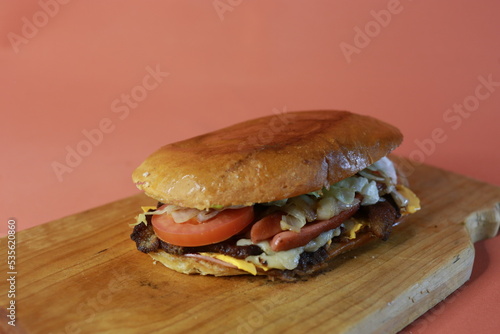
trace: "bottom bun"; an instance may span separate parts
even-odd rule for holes
[[[208,260],[204,260],[203,258],[170,254],[162,250],[148,253],[154,260],[160,262],[168,268],[184,274],[191,274],[221,276],[226,276],[245,275],[250,273],[241,270],[213,262]]]

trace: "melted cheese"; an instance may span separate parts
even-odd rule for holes
[[[150,210],[155,210],[158,208],[155,206],[141,206],[141,210],[142,209],[144,213],[149,211]]]
[[[267,269],[274,268],[283,270],[287,269],[292,270],[296,268],[299,262],[301,253],[305,251],[308,252],[313,252],[324,246],[326,244],[335,236],[340,235],[340,227],[323,233],[316,238],[310,241],[307,245],[284,251],[274,252],[271,247],[268,241],[263,241],[256,244],[264,251],[261,255],[248,256],[245,260],[252,263],[257,267],[265,270]],[[253,244],[250,239],[241,239],[236,242],[238,246],[252,245]]]
[[[364,224],[359,223],[355,223],[354,227],[350,230],[349,235],[349,239],[351,240],[356,238],[356,233],[360,230],[363,225]]]
[[[267,267],[279,269],[283,270],[287,269],[291,270],[296,268],[299,262],[300,254],[304,251],[304,247],[293,248],[289,250],[276,252],[272,251],[268,241],[263,241],[257,244],[262,248],[264,252],[259,255],[249,256],[244,259],[255,264],[259,264],[264,263]]]
[[[409,213],[414,213],[419,210],[420,210],[421,207],[419,198],[408,188],[402,185],[397,185],[396,188],[399,193],[407,199],[408,199],[408,203],[406,207],[406,212]]]
[[[244,260],[234,258],[230,256],[217,253],[212,253],[205,252],[201,253],[198,253],[201,255],[214,258],[227,263],[231,264],[235,266],[239,269],[248,272],[253,275],[257,275],[257,270],[255,265],[252,263],[248,262]]]
[[[358,232],[364,225],[363,223],[353,218],[352,218],[345,220],[342,225],[345,230],[345,235],[347,235],[347,238],[351,240],[356,238],[357,231]]]
[[[141,206],[143,213],[138,214],[135,218],[136,220],[136,222],[128,225],[131,227],[133,227],[139,224],[143,223],[147,225],[146,213],[150,210],[155,210],[158,208],[155,206]]]

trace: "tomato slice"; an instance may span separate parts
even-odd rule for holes
[[[214,217],[204,222],[199,222],[194,218],[183,223],[176,223],[172,217],[168,214],[156,215],[152,215],[152,223],[155,233],[161,240],[174,245],[188,247],[193,247],[211,244],[223,241],[240,232],[253,221],[254,215],[253,206],[236,209],[227,209],[219,213]],[[162,210],[163,206],[158,209]]]

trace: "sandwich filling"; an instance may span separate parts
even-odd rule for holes
[[[139,214],[131,237],[136,243],[138,250],[147,253],[163,251],[171,254],[196,258],[245,271],[255,275],[261,271],[269,275],[285,271],[290,276],[306,274],[323,261],[331,252],[372,236],[385,240],[389,237],[392,227],[402,216],[413,213],[420,209],[419,199],[412,191],[399,182],[395,168],[390,159],[385,157],[356,174],[329,187],[298,196],[265,203],[257,203],[251,206],[215,207],[205,210],[200,210],[159,203],[157,207],[145,207],[143,213]]]

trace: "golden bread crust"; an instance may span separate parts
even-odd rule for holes
[[[144,190],[147,195],[162,202],[201,209],[217,206],[248,205],[288,198],[321,189],[352,175],[388,154],[402,142],[402,135],[397,128],[371,117],[354,114],[346,111],[322,110],[320,111],[292,112],[254,119],[196,137],[164,146],[147,158],[133,173],[133,180],[138,188]]]

